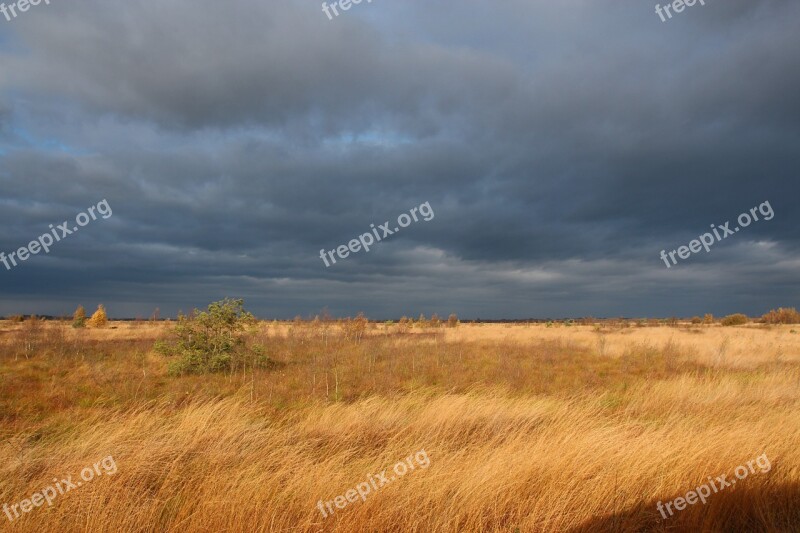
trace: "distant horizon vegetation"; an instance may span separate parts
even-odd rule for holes
[[[800,324],[800,313],[793,307],[778,307],[760,316],[749,316],[743,313],[735,313],[719,317],[706,313],[702,316],[681,317],[675,316],[666,317],[648,316],[609,316],[605,317],[595,316],[536,317],[514,319],[504,318],[460,318],[454,312],[445,319],[434,313],[428,319],[423,313],[416,319],[407,316],[388,318],[369,318],[362,312],[357,315],[370,323],[398,323],[402,321],[409,321],[415,323],[425,323],[429,326],[452,326],[454,322],[461,323],[480,323],[537,324],[559,323],[585,325],[600,321],[648,322],[640,325],[671,325],[678,322],[689,322],[695,324],[709,324],[720,322],[724,325],[740,325],[750,322],[772,324]],[[255,320],[264,321],[290,322],[319,320],[326,321],[343,321],[354,318],[350,316],[332,316],[324,308],[320,313],[304,317],[297,315],[293,318],[262,317],[254,316]],[[22,314],[0,316],[0,320],[21,322],[34,317],[41,320],[59,320],[64,321],[75,320],[79,316],[85,317],[83,306],[79,306],[72,315],[54,315]],[[149,318],[138,317],[107,317],[108,321],[127,322],[152,322],[173,321],[186,314],[181,311],[175,316],[160,317],[160,312],[158,307]],[[97,309],[105,316],[107,311],[104,305],[100,304]]]

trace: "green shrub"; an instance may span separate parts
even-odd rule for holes
[[[198,374],[220,372],[232,372],[245,367],[269,367],[272,363],[260,346],[248,347],[246,341],[246,333],[249,327],[254,326],[256,321],[252,314],[245,310],[243,299],[226,299],[218,302],[211,303],[206,311],[195,310],[189,315],[179,315],[178,321],[173,333],[174,339],[156,343],[155,350],[165,356],[176,359],[169,364],[170,374]]]

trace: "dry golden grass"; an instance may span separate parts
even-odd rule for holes
[[[24,324],[0,325],[0,503],[15,504],[60,479],[112,454],[118,468],[116,475],[100,477],[11,522],[0,513],[3,531],[414,531],[419,532],[504,531],[800,531],[800,336],[789,326],[600,328],[591,326],[463,325],[457,329],[419,330],[398,337],[381,325],[359,343],[346,342],[333,327],[329,335],[284,324],[261,324],[257,336],[281,367],[256,374],[168,377],[164,360],[151,352],[152,342],[164,333],[165,324],[111,323],[113,329],[77,330],[50,323],[32,334]],[[765,453],[773,466],[768,473],[759,472],[664,521],[655,506],[674,498]],[[424,447],[431,467],[414,470],[324,520],[317,507]]]

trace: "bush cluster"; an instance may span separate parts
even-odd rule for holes
[[[762,318],[763,322],[769,324],[796,324],[800,323],[800,313],[794,308],[780,308],[776,310],[772,310],[764,315]]]

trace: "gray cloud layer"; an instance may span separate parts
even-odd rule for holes
[[[315,2],[170,0],[155,4],[78,0],[38,6],[10,22],[0,21],[0,249],[8,253],[106,197],[115,213],[9,272],[0,265],[0,312],[65,313],[81,303],[105,302],[115,316],[147,315],[156,305],[169,314],[227,295],[241,295],[258,314],[286,317],[329,308],[338,315],[364,310],[372,316],[456,312],[466,317],[659,315],[764,311],[777,305],[797,305],[798,230],[796,173],[800,162],[800,4],[787,0],[758,2],[706,0],[663,24],[650,6],[632,1],[505,2],[364,2],[330,22]],[[318,255],[427,200],[437,213],[434,221],[414,224],[388,241],[326,269]],[[777,214],[669,270],[657,256],[769,199]]]

